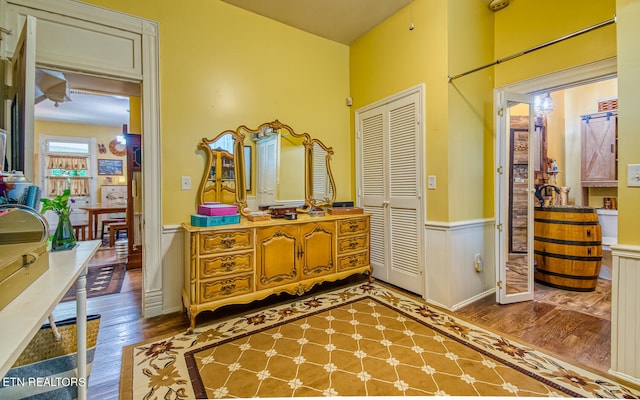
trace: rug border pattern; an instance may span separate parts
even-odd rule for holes
[[[292,302],[271,307],[195,329],[191,334],[181,333],[170,337],[132,346],[133,368],[144,366],[143,372],[149,379],[145,398],[160,395],[157,390],[165,390],[176,398],[201,398],[207,396],[197,376],[194,353],[246,336],[360,300],[369,299],[393,310],[447,337],[520,372],[552,388],[572,397],[640,398],[640,392],[624,386],[613,380],[582,369],[462,320],[427,304],[377,284],[365,283],[297,299]],[[186,366],[192,384],[185,379],[175,379],[175,365]],[[161,382],[159,378],[163,373],[172,379]],[[158,360],[162,360],[162,366],[158,366]]]

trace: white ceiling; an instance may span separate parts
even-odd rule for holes
[[[129,124],[129,96],[140,96],[140,85],[134,83],[69,72],[63,72],[71,90],[71,102],[60,102],[57,107],[54,102],[47,99],[35,105],[35,120],[51,121],[95,125],[116,126],[120,127],[124,124]]]
[[[355,40],[410,3],[413,0],[221,0],[227,3],[325,38],[330,40],[349,45]]]
[[[221,0],[227,3],[272,19],[327,39],[348,45],[411,2],[413,0]],[[45,100],[35,105],[35,120],[55,121],[73,123],[118,126],[129,123],[129,102],[127,96],[139,96],[139,85],[130,83],[73,73],[64,72],[72,91],[70,102],[59,103],[57,107],[53,101]]]

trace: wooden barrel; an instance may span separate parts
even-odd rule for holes
[[[592,208],[582,207],[536,207],[534,215],[534,232],[535,280],[540,283],[557,288],[575,291],[594,291],[596,287],[601,265],[602,255],[602,235],[596,210]]]

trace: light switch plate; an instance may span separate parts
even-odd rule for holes
[[[628,164],[628,175],[627,173],[628,181],[627,186],[632,187],[640,187],[640,164]]]
[[[432,189],[430,190],[436,189],[436,176],[428,176],[428,189]]]
[[[181,179],[181,189],[184,190],[190,190],[191,188],[191,177],[189,176],[182,176]]]

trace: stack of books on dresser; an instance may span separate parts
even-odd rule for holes
[[[191,225],[198,227],[206,227],[227,225],[232,224],[236,224],[240,222],[240,215],[237,208],[238,206],[218,203],[205,203],[205,204],[198,206],[197,214],[191,214]]]

